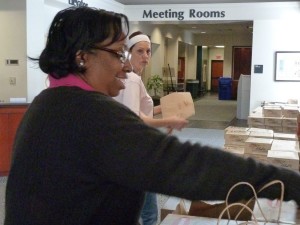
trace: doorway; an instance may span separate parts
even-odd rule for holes
[[[232,62],[233,68],[233,79],[238,81],[241,74],[247,75],[251,75],[251,65],[252,51],[252,47],[238,47],[234,46],[233,49],[233,64]]]
[[[218,92],[218,88],[219,78],[223,76],[223,60],[212,60],[211,63],[211,91],[214,92]]]
[[[185,79],[185,57],[178,57],[178,74],[177,83],[184,83]]]

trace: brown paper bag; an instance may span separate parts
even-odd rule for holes
[[[189,117],[195,114],[195,109],[193,100],[190,92],[174,92],[170,94],[160,98],[160,102],[162,113],[162,117],[165,118],[173,116],[176,116],[187,119]]]
[[[189,215],[194,216],[207,217],[214,218],[218,218],[221,213],[225,208],[226,207],[226,203],[225,202],[221,203],[216,203],[212,201],[192,201],[188,214]],[[233,206],[229,209],[230,215],[231,218],[235,218],[242,208],[243,207],[236,205],[238,206]],[[252,215],[249,211],[243,210],[239,216],[238,217],[239,220],[251,220]],[[255,200],[249,202],[248,207],[253,210],[255,202]],[[245,205],[249,201],[244,201],[237,202]],[[228,219],[228,215],[224,213],[223,218]]]

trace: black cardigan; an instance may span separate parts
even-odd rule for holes
[[[12,167],[8,178],[6,196],[6,210],[5,225],[85,225],[108,224],[132,225],[137,223],[145,192],[146,191],[181,197],[192,200],[220,200],[225,199],[226,193],[233,184],[240,181],[248,181],[257,189],[270,180],[279,179],[286,184],[285,200],[295,199],[300,204],[300,177],[298,172],[263,164],[250,159],[244,159],[219,149],[188,143],[182,143],[175,137],[161,132],[144,124],[141,119],[128,109],[111,98],[96,92],[86,91],[76,87],[60,87],[45,90],[33,100],[24,117],[16,134]],[[232,192],[231,200],[233,201],[251,197],[251,192],[246,190],[241,190]],[[263,192],[261,197],[275,198],[279,196],[278,188],[274,187]]]

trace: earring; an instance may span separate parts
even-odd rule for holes
[[[84,61],[80,61],[79,66],[79,67],[83,67],[84,65]]]

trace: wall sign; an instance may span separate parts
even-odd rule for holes
[[[263,65],[254,65],[254,73],[263,73]]]
[[[300,81],[300,51],[279,51],[275,52],[275,80],[278,81]]]
[[[171,19],[184,20],[187,16],[189,19],[194,18],[209,18],[213,19],[220,18],[224,18],[225,16],[225,11],[197,11],[194,9],[189,9],[188,13],[185,12],[187,11],[176,11],[169,9],[167,10],[162,11],[148,10],[143,10],[142,18],[147,19],[154,19],[158,18],[163,19],[169,18]]]

